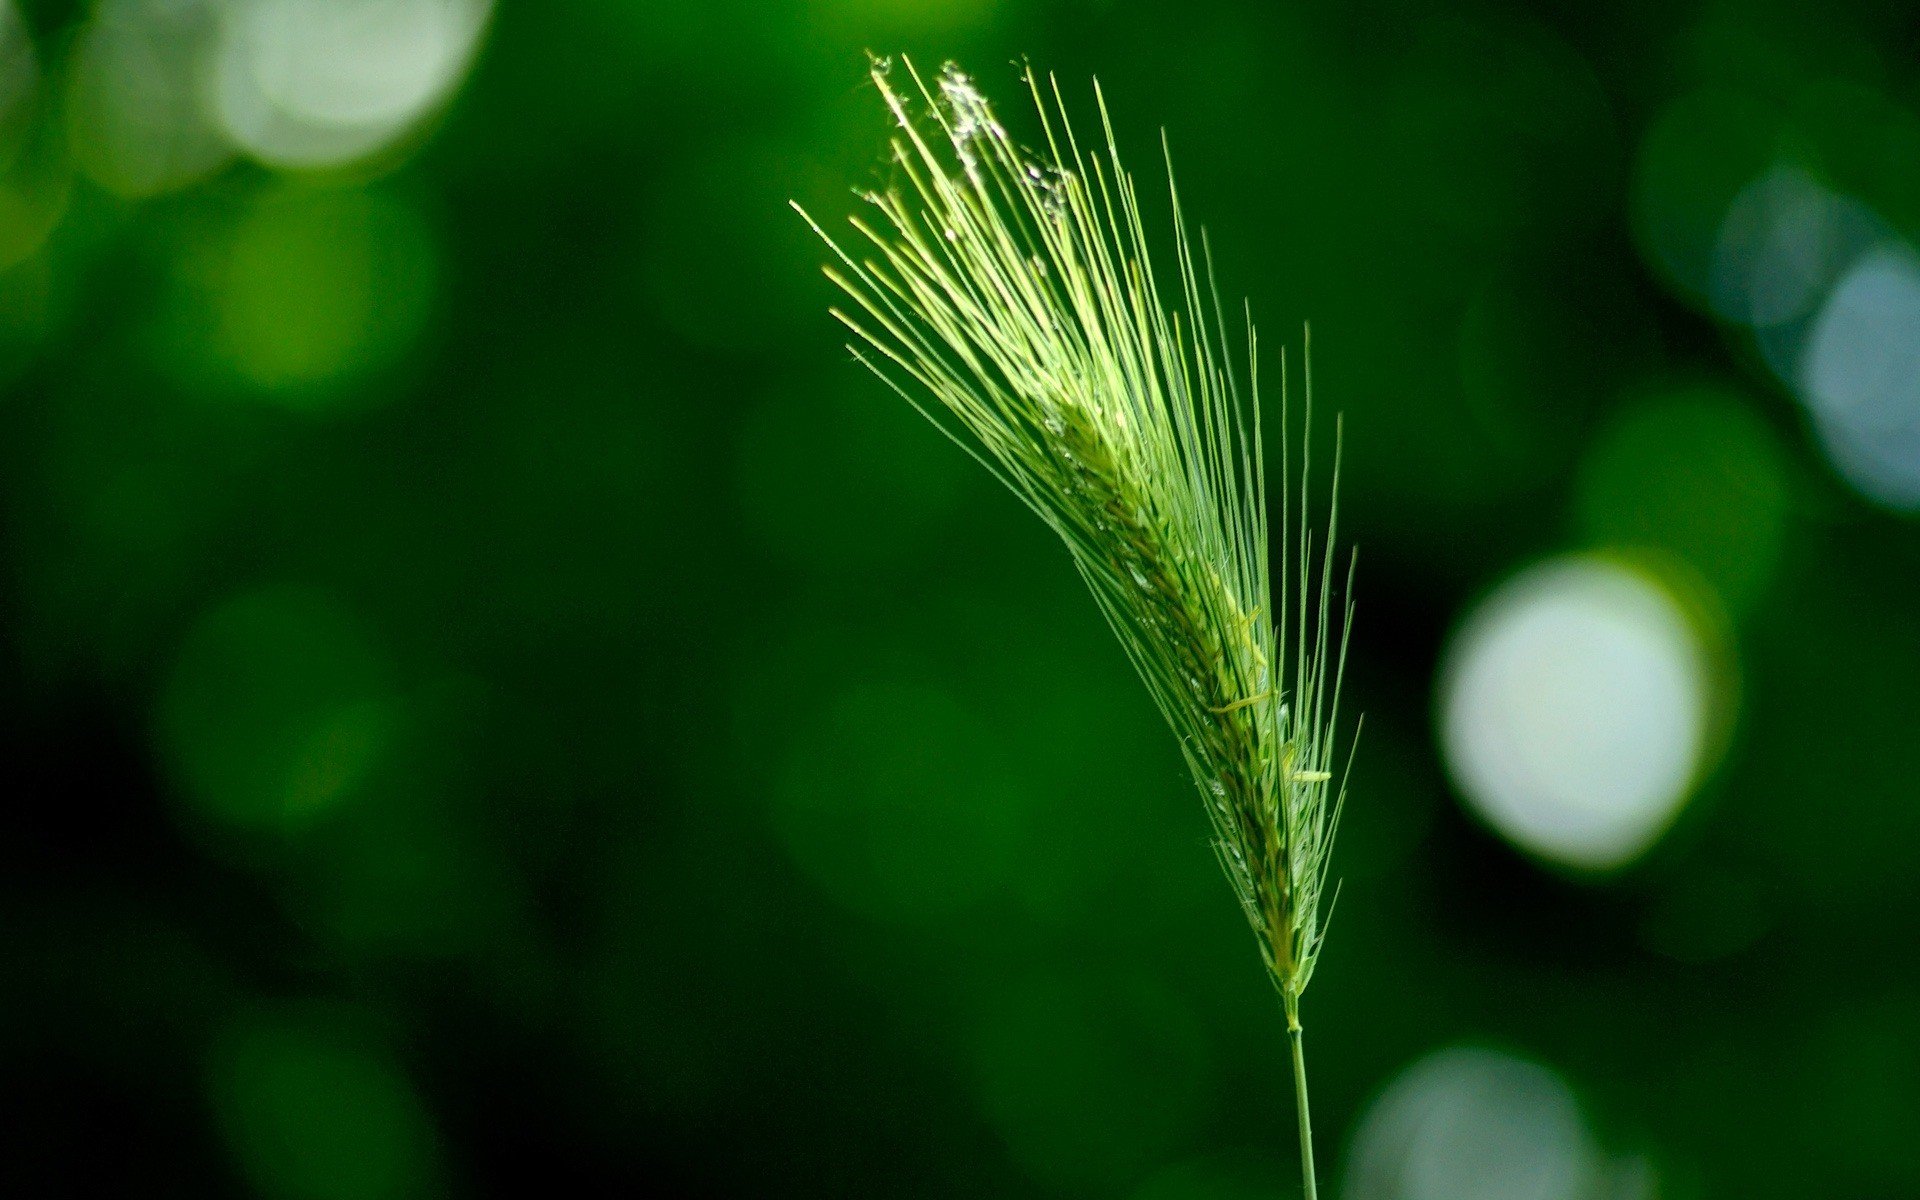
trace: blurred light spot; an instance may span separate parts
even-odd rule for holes
[[[1014,1158],[1034,1179],[1065,1192],[1112,1195],[1166,1159],[1205,1119],[1215,1083],[1208,1041],[1190,1011],[1173,995],[1139,980],[1089,980],[1084,973],[1004,982],[984,1007],[974,1049],[982,1106]]]
[[[990,751],[990,741],[979,723],[947,692],[899,683],[858,683],[830,700],[796,734],[775,786],[775,820],[794,856],[820,884],[853,909],[887,920],[929,921],[956,916],[1002,885],[1018,841],[1017,816],[1022,806],[1007,803],[1015,785]]]
[[[1920,218],[1920,117],[1905,89],[1890,90],[1870,82],[1876,73],[1844,70],[1809,83],[1794,96],[1796,146],[1807,151],[1833,185],[1855,196],[1870,198],[1878,213],[1898,229],[1912,230]]]
[[[1703,766],[1711,722],[1709,665],[1698,632],[1672,596],[1640,572],[1596,557],[1542,563],[1503,585],[1469,616],[1452,641],[1440,691],[1442,741],[1453,776],[1469,806],[1501,834],[1526,851],[1579,869],[1607,869],[1624,865],[1646,850],[1669,825]]]
[[[303,827],[348,799],[378,762],[393,736],[397,715],[386,666],[350,614],[324,596],[295,588],[271,588],[244,594],[202,616],[187,638],[160,699],[157,729],[167,760],[186,799],[217,821],[238,828],[272,830]]]
[[[1806,403],[1825,449],[1841,475],[1866,498],[1897,511],[1920,511],[1920,258],[1879,215],[1853,198],[1837,194],[1795,168],[1774,166],[1747,185],[1731,202],[1722,225],[1714,264],[1713,303],[1720,316],[1751,327],[1764,360]]]
[[[1701,574],[1731,609],[1746,610],[1771,582],[1781,553],[1789,502],[1784,456],[1771,431],[1738,396],[1699,387],[1637,404],[1623,412],[1592,446],[1582,467],[1578,495],[1579,513],[1586,535],[1600,545],[1655,547],[1677,556]]]
[[[307,168],[363,158],[393,143],[450,95],[467,72],[492,10],[491,0],[236,0],[225,26],[216,67],[215,93],[218,116],[236,145],[266,163]]]
[[[213,1050],[209,1081],[221,1129],[248,1182],[269,1200],[409,1200],[436,1195],[442,1190],[441,1165],[432,1118],[392,1057],[344,1020],[283,1016],[242,1020],[225,1030]]]
[[[1653,124],[1639,149],[1632,195],[1633,230],[1643,256],[1683,299],[1707,304],[1714,285],[1722,225],[1737,195],[1774,161],[1780,114],[1736,92],[1704,91],[1682,98],[1667,109]]]
[[[1726,320],[1763,330],[1805,318],[1840,274],[1863,250],[1886,237],[1884,225],[1860,204],[1833,193],[1796,168],[1775,166],[1746,186],[1733,201],[1722,224],[1716,244],[1711,285],[1713,307]]]
[[[381,191],[285,189],[260,196],[226,225],[186,252],[177,282],[176,305],[160,334],[178,369],[189,377],[231,378],[290,408],[318,409],[366,399],[366,394],[333,387],[393,361],[416,339],[430,311],[436,277],[435,246],[415,210]]]
[[[73,150],[80,169],[101,186],[126,197],[149,196],[185,187],[215,172],[233,156],[224,134],[212,121],[205,107],[205,82],[222,10],[214,0],[105,0],[81,34],[73,52],[67,114]]]
[[[1859,258],[1836,285],[1813,324],[1800,365],[1800,388],[1829,454],[1844,477],[1866,497],[1897,511],[1920,511],[1920,260],[1905,246],[1886,245]]]
[[[1491,1050],[1459,1047],[1440,1050],[1408,1068],[1371,1107],[1357,1130],[1343,1193],[1345,1200],[1588,1200],[1602,1194],[1609,1170],[1586,1125],[1574,1092],[1560,1076],[1540,1065]]]

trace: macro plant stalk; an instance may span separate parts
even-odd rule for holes
[[[1134,180],[1121,163],[1104,98],[1095,84],[1102,144],[1082,146],[1056,80],[1025,72],[1042,148],[1030,151],[1015,141],[970,77],[950,63],[929,80],[905,60],[875,59],[871,76],[898,130],[891,144],[892,187],[862,195],[874,215],[853,217],[844,243],[807,218],[834,253],[826,272],[851,303],[833,313],[854,333],[851,352],[992,472],[1057,534],[1177,739],[1211,822],[1215,850],[1283,1005],[1292,1060],[1305,1196],[1317,1197],[1300,1008],[1324,939],[1331,848],[1345,791],[1333,783],[1335,736],[1351,608],[1334,605],[1336,578],[1337,501],[1329,501],[1325,538],[1310,529],[1311,379],[1295,469],[1282,358],[1277,525],[1271,528],[1256,336],[1249,319],[1237,353],[1213,285],[1210,251],[1189,235],[1169,165],[1170,244],[1155,253]]]

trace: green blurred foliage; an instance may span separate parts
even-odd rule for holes
[[[1599,435],[1584,464],[1580,500],[1582,524],[1601,545],[1649,545],[1667,550],[1702,573],[1720,599],[1741,608],[1765,594],[1780,559],[1791,497],[1774,437],[1743,399],[1707,393],[1683,394],[1623,410],[1612,427]]]
[[[260,1194],[290,1200],[384,1200],[435,1195],[441,1190],[431,1120],[391,1062],[348,1030],[308,1021],[256,1019],[222,1032],[214,1046],[209,1085],[223,1130],[243,1170]]]
[[[1436,1046],[1489,1038],[1565,1073],[1606,1151],[1646,1159],[1666,1196],[1920,1195],[1920,977],[1915,973],[1920,549],[1913,525],[1849,491],[1757,337],[1714,308],[1723,220],[1755,177],[1788,165],[1874,212],[1893,238],[1920,239],[1920,89],[1911,12],[1868,3],[1563,6],[1013,0],[496,4],[478,53],[427,108],[374,150],[302,169],[269,168],[230,144],[198,89],[238,0],[0,3],[0,739],[12,784],[0,826],[0,1061],[7,1073],[6,1195],[257,1195],[297,1200],[532,1194],[1250,1197],[1291,1194],[1291,1121],[1278,1016],[1213,862],[1180,757],[1046,531],[839,350],[817,247],[786,201],[832,216],[886,178],[887,123],[863,77],[866,49],[957,59],[1010,99],[1016,58],[1106,87],[1124,148],[1150,178],[1161,126],[1232,295],[1247,294],[1271,348],[1312,321],[1315,405],[1345,417],[1344,509],[1361,557],[1352,696],[1367,714],[1340,863],[1346,883],[1308,1015],[1327,1191],[1333,1193],[1370,1099]],[[1434,748],[1433,674],[1449,632],[1478,596],[1537,557],[1575,549],[1665,556],[1724,613],[1743,696],[1724,762],[1648,858],[1607,878],[1573,878],[1530,861],[1463,814]],[[357,59],[376,83],[409,56]]]

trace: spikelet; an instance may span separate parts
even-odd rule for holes
[[[930,83],[906,61],[875,60],[871,74],[899,129],[891,144],[895,188],[864,196],[878,217],[855,217],[845,247],[808,218],[836,255],[826,272],[853,302],[837,315],[854,333],[853,353],[984,464],[1058,534],[1179,741],[1213,826],[1215,848],[1297,1031],[1297,1005],[1320,952],[1330,850],[1340,806],[1331,759],[1350,609],[1333,612],[1333,528],[1317,549],[1305,523],[1308,491],[1304,434],[1296,497],[1282,466],[1279,563],[1271,572],[1256,364],[1248,365],[1245,392],[1230,364],[1227,330],[1170,181],[1174,288],[1164,293],[1152,262],[1134,182],[1120,164],[1104,99],[1095,87],[1105,146],[1085,151],[1068,121],[1058,82],[1025,72],[1045,150],[1021,150],[968,76],[949,63]],[[1256,356],[1250,322],[1245,352]]]

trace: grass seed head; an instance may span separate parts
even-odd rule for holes
[[[1134,179],[1122,165],[1104,99],[1094,86],[1101,141],[1084,145],[1071,124],[1057,80],[1023,74],[1040,131],[1037,151],[1016,144],[972,78],[950,63],[928,80],[907,60],[875,59],[871,76],[898,129],[890,144],[894,186],[864,197],[872,212],[851,218],[852,237],[833,238],[808,218],[835,254],[827,273],[850,301],[834,313],[853,333],[851,352],[999,478],[1058,535],[1178,740],[1212,823],[1216,852],[1290,1012],[1311,976],[1324,934],[1322,904],[1342,793],[1334,782],[1334,731],[1350,610],[1335,611],[1334,513],[1318,546],[1307,523],[1310,408],[1300,437],[1298,479],[1291,479],[1283,375],[1277,555],[1271,560],[1255,334],[1246,325],[1244,381],[1213,286],[1210,256],[1189,234],[1168,169],[1172,232],[1157,267]]]

